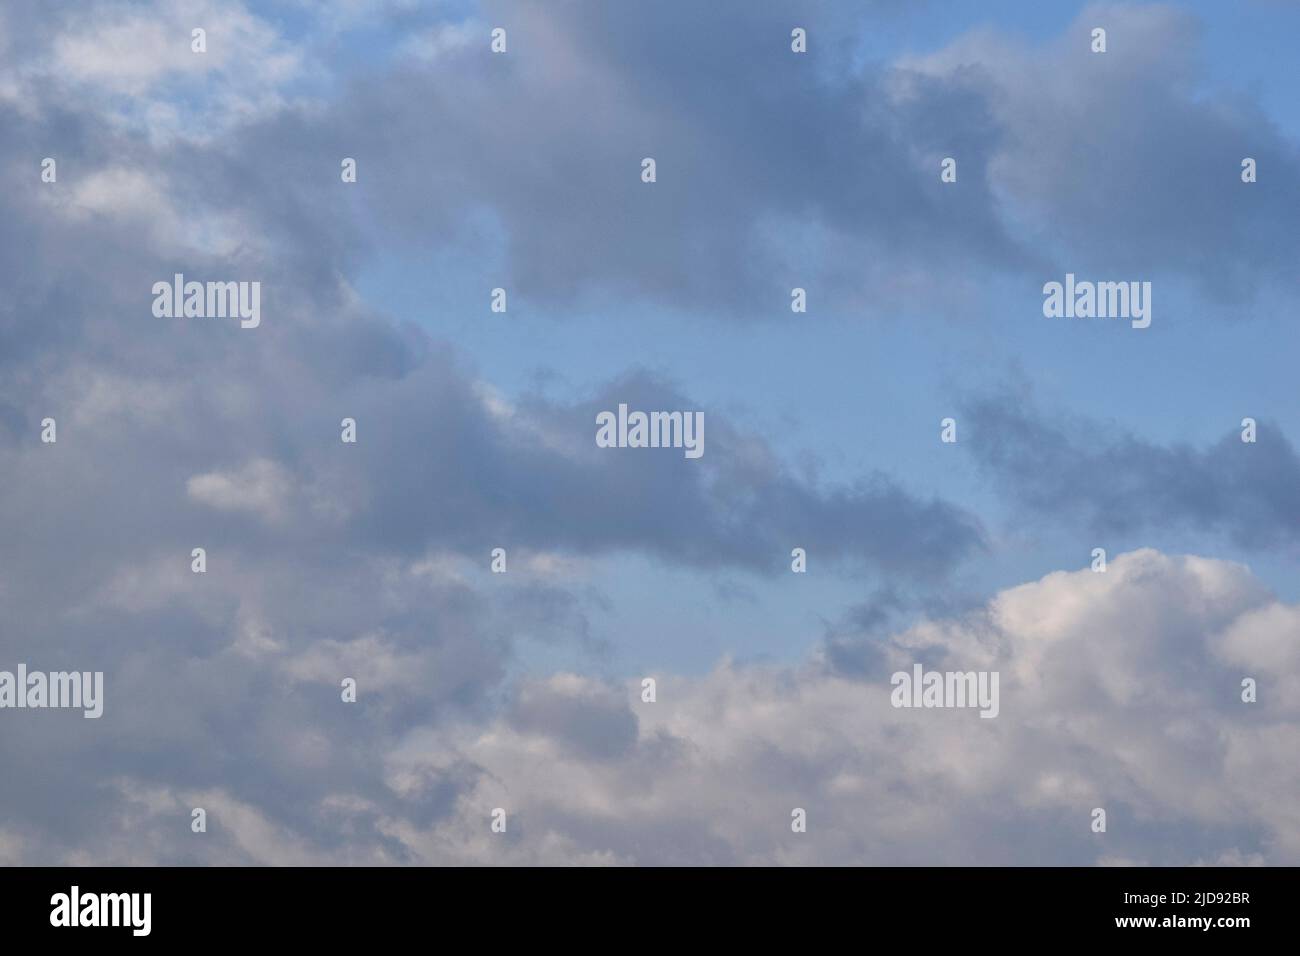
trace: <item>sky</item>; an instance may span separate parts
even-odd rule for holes
[[[1292,4],[1000,2],[413,2],[409,0],[13,2],[0,14],[0,469],[0,670],[104,672],[104,714],[0,707],[0,862],[11,864],[1167,865],[1300,863],[1300,583],[1300,403],[1295,392],[1300,126],[1290,74],[1300,13]],[[1001,674],[1000,714],[893,707],[890,676],[914,666]],[[596,414],[619,407],[702,412],[706,451],[597,447]],[[156,315],[152,288],[180,272],[189,280],[260,283],[261,322]],[[1082,280],[1150,283],[1151,323],[1044,315],[1044,283]]]

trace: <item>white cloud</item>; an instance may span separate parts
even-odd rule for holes
[[[626,687],[624,708],[610,708],[608,689],[568,674],[525,690],[526,721],[500,720],[484,732],[415,732],[391,757],[395,775],[409,790],[427,759],[430,777],[460,759],[484,771],[451,820],[428,834],[395,824],[402,837],[431,862],[450,851],[455,859],[527,862],[939,863],[1294,862],[1300,859],[1300,814],[1292,797],[1300,784],[1300,722],[1285,695],[1300,668],[1300,609],[1278,604],[1239,564],[1144,551],[1119,556],[1105,574],[1062,572],[1000,593],[979,614],[913,627],[886,643],[887,666],[868,683],[836,675],[815,661],[799,668],[740,666],[727,661],[702,678],[659,678],[657,704],[641,703],[638,681]],[[1002,676],[1000,717],[984,721],[973,711],[893,709],[887,675],[923,658],[939,669],[998,669]],[[639,733],[631,750],[574,745],[572,715],[584,694],[595,714],[635,716]],[[509,807],[523,835],[515,842],[456,836],[460,827],[477,833],[491,806]],[[1240,702],[1239,676],[1256,672],[1264,689],[1257,705]],[[1092,807],[1108,808],[1109,833],[1090,833]],[[808,833],[790,832],[790,810],[808,810]]]
[[[78,228],[91,221],[108,222],[121,227],[142,227],[156,248],[193,250],[216,256],[229,256],[258,245],[258,240],[240,214],[208,208],[186,208],[172,191],[164,173],[156,170],[145,171],[121,166],[110,166],[89,172],[58,190],[45,190],[37,194],[41,203]]]
[[[237,471],[212,472],[193,476],[187,481],[187,493],[192,500],[220,510],[250,512],[272,522],[283,520],[287,513],[294,487],[292,477],[283,467],[268,459],[255,459]]]
[[[71,97],[94,104],[100,114],[127,125],[146,129],[154,142],[165,142],[178,135],[205,141],[239,121],[277,109],[286,102],[286,91],[306,73],[301,53],[287,44],[271,24],[255,15],[244,4],[206,0],[161,0],[149,3],[104,2],[89,4],[67,17],[61,28],[40,45],[43,34],[33,33],[21,56],[9,58],[7,68],[0,68],[0,93],[26,109],[49,100]],[[195,53],[190,46],[194,28],[206,30],[207,53]]]

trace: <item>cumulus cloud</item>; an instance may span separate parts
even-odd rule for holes
[[[200,859],[209,862],[316,862],[775,864],[1294,864],[1300,857],[1300,821],[1291,798],[1300,776],[1292,756],[1300,744],[1300,712],[1294,692],[1300,667],[1300,607],[1280,603],[1240,564],[1143,550],[1116,557],[1107,572],[1058,572],[997,594],[981,608],[956,618],[924,621],[881,642],[879,667],[871,674],[844,674],[822,655],[787,668],[724,662],[702,678],[659,675],[657,703],[642,703],[638,680],[619,685],[571,674],[524,680],[503,715],[485,724],[456,720],[415,726],[368,761],[324,785],[349,747],[342,727],[326,733],[291,724],[280,757],[321,782],[292,822],[238,783],[193,792],[117,778],[135,841],[101,828],[77,857],[97,861]],[[889,673],[921,661],[935,669],[995,669],[1001,673],[1001,714],[987,721],[970,710],[897,710],[890,705]],[[195,805],[209,806],[223,825],[203,847],[157,835]],[[6,852],[18,860],[52,857],[11,837]],[[808,813],[808,833],[791,833],[790,812],[798,806]],[[1241,702],[1242,677],[1258,680],[1259,703]],[[490,810],[507,809],[507,834],[490,833]],[[1108,811],[1107,833],[1090,832],[1091,809]],[[363,792],[359,772],[383,782]]]
[[[414,733],[390,755],[390,773],[408,780],[418,767],[446,766],[452,754],[481,771],[448,823],[429,832],[399,828],[422,858],[540,863],[1102,864],[1280,863],[1300,860],[1300,821],[1291,798],[1300,776],[1292,756],[1300,742],[1300,714],[1293,692],[1300,665],[1300,607],[1278,603],[1242,566],[1204,558],[1168,556],[1147,549],[1117,557],[1106,573],[1062,572],[1001,592],[978,610],[954,619],[926,621],[882,641],[880,665],[869,677],[843,674],[822,657],[795,668],[723,664],[703,678],[659,678],[658,703],[641,703],[635,683],[614,691],[567,674],[521,688],[513,716],[462,739],[432,731]],[[985,721],[974,711],[893,709],[888,676],[921,661],[936,669],[994,669],[1001,673],[1001,715]],[[454,845],[457,833],[486,833],[487,812],[492,806],[510,807],[518,836],[493,846],[488,836]],[[1108,810],[1108,832],[1092,834],[1090,812],[1098,805]],[[808,833],[791,833],[790,814],[795,806],[808,810]],[[1259,681],[1259,703],[1241,702],[1242,676]],[[604,733],[594,748],[582,735]]]
[[[97,827],[74,855],[84,861],[308,862],[594,864],[1294,864],[1300,857],[1300,819],[1290,798],[1299,782],[1300,711],[1295,693],[1300,668],[1300,607],[1280,603],[1242,565],[1144,550],[1118,556],[1106,572],[1057,572],[1001,593],[960,617],[924,621],[883,639],[873,673],[843,673],[823,654],[795,666],[742,665],[727,660],[701,678],[658,674],[658,701],[642,703],[639,679],[620,684],[564,673],[517,683],[505,711],[490,721],[419,721],[355,766],[354,730],[281,722],[271,754],[292,770],[272,789],[232,780],[184,789],[120,774],[112,779],[135,840],[115,828]],[[999,671],[1002,712],[988,721],[972,710],[893,709],[888,675],[917,662],[934,669]],[[161,833],[184,826],[186,807],[207,805],[223,823],[202,846]],[[13,860],[66,858],[11,836],[4,845]],[[506,835],[490,833],[490,812],[498,806],[509,814]],[[1108,810],[1108,831],[1094,835],[1089,827],[1094,806]],[[808,832],[791,833],[790,814],[795,807],[807,810]],[[291,814],[266,801],[273,792],[303,803]],[[1241,679],[1258,681],[1258,703],[1241,702]],[[284,788],[303,774],[314,786]],[[400,683],[389,697],[418,692]]]

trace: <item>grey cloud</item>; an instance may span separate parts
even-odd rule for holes
[[[749,319],[784,312],[791,286],[817,288],[819,308],[873,317],[913,308],[970,310],[990,271],[1028,279],[1033,288],[1065,269],[1180,276],[1201,284],[1221,298],[1250,299],[1264,286],[1290,287],[1296,240],[1284,211],[1300,201],[1300,151],[1244,93],[1202,90],[1195,56],[1201,37],[1190,14],[1159,6],[1092,7],[1039,47],[1015,43],[983,30],[930,53],[890,63],[862,63],[848,48],[867,13],[848,5],[815,5],[799,11],[816,50],[804,58],[788,52],[789,13],[771,6],[684,3],[652,6],[576,3],[543,8],[488,4],[487,16],[511,29],[511,54],[493,57],[474,30],[427,60],[410,59],[349,86],[325,122],[308,109],[289,110],[241,131],[241,147],[262,160],[242,173],[268,201],[268,228],[309,210],[343,219],[333,244],[370,245],[331,198],[334,168],[320,168],[318,156],[362,154],[369,171],[358,188],[395,236],[435,256],[501,257],[501,281],[526,301],[561,307],[641,300]],[[1105,21],[1113,42],[1105,56],[1087,52],[1087,25]],[[960,187],[940,184],[937,162],[946,155],[959,158]],[[1267,173],[1249,188],[1239,182],[1240,160],[1250,154]],[[637,174],[642,156],[657,158],[660,181],[645,187]],[[304,171],[287,189],[281,185],[285,168]],[[674,10],[683,29],[660,29]]]
[[[628,297],[749,317],[785,310],[790,287],[829,277],[823,301],[859,310],[877,297],[894,304],[931,285],[916,260],[943,258],[950,268],[1024,267],[1037,257],[1011,240],[1001,222],[983,170],[1000,134],[981,93],[961,80],[918,78],[905,102],[892,97],[887,67],[851,67],[847,39],[861,14],[844,5],[811,6],[800,12],[820,50],[816,58],[790,54],[788,13],[751,4],[569,5],[488,5],[486,16],[509,26],[511,54],[493,57],[479,40],[488,19],[474,21],[466,42],[355,82],[325,120],[307,110],[267,119],[244,130],[242,146],[261,161],[245,173],[284,195],[283,168],[307,172],[287,190],[325,198],[333,168],[312,170],[321,155],[356,155],[368,170],[358,188],[394,235],[434,255],[465,249],[485,219],[500,232],[511,293],[552,306]],[[963,156],[964,189],[946,191],[938,181],[938,160],[956,149]],[[772,239],[777,229],[841,251],[834,258],[807,251],[800,240]],[[654,156],[660,175],[653,187],[640,183],[640,162]],[[675,14],[685,29],[661,29]]]
[[[12,189],[0,197],[0,506],[4,657],[0,665],[104,670],[108,692],[101,721],[27,712],[0,740],[0,760],[7,768],[1,844],[29,861],[326,862],[336,850],[370,862],[408,862],[416,851],[403,837],[455,812],[463,793],[484,785],[481,765],[455,758],[394,782],[393,749],[417,727],[490,720],[520,640],[542,640],[599,654],[602,638],[587,618],[601,597],[513,569],[508,599],[484,580],[491,546],[596,555],[625,550],[708,568],[766,572],[781,568],[795,535],[826,560],[924,579],[944,573],[981,545],[978,522],[946,502],[918,499],[883,475],[854,487],[822,488],[794,476],[763,441],[709,412],[707,459],[692,472],[680,456],[596,455],[593,411],[613,401],[690,403],[654,376],[634,372],[575,402],[524,395],[512,416],[500,417],[481,396],[481,383],[449,346],[369,309],[348,286],[349,261],[367,242],[349,229],[347,211],[323,201],[306,170],[253,149],[259,131],[228,132],[207,143],[172,137],[159,142],[70,99],[60,106],[0,102],[0,165],[13,182],[35,182],[40,155],[57,153],[61,179],[49,189]],[[255,332],[216,320],[164,320],[150,315],[151,284],[179,272],[196,278],[261,280],[264,322]],[[579,751],[616,757],[628,741],[627,716],[580,705],[577,718],[525,694],[519,701],[555,717],[554,735]],[[190,806],[215,810],[212,841],[187,842]],[[310,145],[315,123],[296,127],[289,111],[280,135]],[[341,417],[359,419],[359,445],[339,443]],[[341,677],[358,678],[358,704],[339,702]],[[39,422],[58,418],[59,443],[41,444]],[[191,548],[207,548],[208,573],[190,573]],[[613,722],[591,738],[582,720],[599,713]],[[113,824],[150,829],[127,838]]]
[[[1256,443],[1242,443],[1240,427],[1231,427],[1216,443],[1200,449],[1188,443],[1161,445],[1101,422],[1049,416],[1034,407],[1027,393],[1005,392],[970,399],[965,414],[970,427],[966,450],[997,483],[1017,509],[1080,521],[1089,527],[1108,532],[1194,529],[1221,535],[1243,548],[1295,551],[1300,523],[1300,458],[1276,422],[1259,421]]]
[[[1001,134],[988,164],[996,192],[1008,212],[1015,210],[1025,234],[1049,249],[1064,271],[1098,270],[1106,278],[1124,279],[1173,274],[1190,280],[1222,301],[1251,301],[1265,285],[1295,289],[1293,264],[1300,249],[1289,211],[1300,202],[1300,151],[1247,93],[1205,88],[1197,47],[1211,42],[1192,13],[1173,6],[1099,3],[1087,6],[1058,37],[1039,49],[1009,41],[990,31],[975,34],[911,63],[911,68],[938,81],[965,80],[988,109]],[[1258,161],[1260,180],[1250,186],[1240,182],[1241,160],[1249,155]],[[1092,54],[1088,35],[1096,25],[1108,29],[1107,53]]]
[[[1192,278],[1222,297],[1251,297],[1263,283],[1289,287],[1296,240],[1283,211],[1297,203],[1298,149],[1244,94],[1202,91],[1195,56],[1200,37],[1193,16],[1168,7],[1095,5],[1037,48],[978,31],[939,50],[889,63],[862,63],[851,42],[882,9],[819,3],[798,11],[815,47],[805,58],[788,52],[789,12],[741,3],[682,3],[650,6],[580,2],[557,5],[484,4],[472,20],[461,10],[374,12],[393,36],[441,36],[436,56],[399,55],[394,66],[359,72],[328,106],[284,96],[210,143],[178,138],[160,145],[169,163],[190,171],[174,185],[186,198],[242,211],[282,263],[326,288],[339,271],[397,243],[452,262],[469,247],[491,257],[501,245],[503,282],[524,299],[554,306],[639,299],[749,318],[780,313],[792,285],[817,286],[823,307],[872,316],[919,305],[944,309],[977,296],[989,269],[1040,281],[1064,268],[1169,272]],[[366,227],[339,198],[337,158],[356,155],[364,172],[354,192],[392,235]],[[490,21],[509,25],[512,47],[507,57],[488,53],[484,33]],[[1107,22],[1112,48],[1102,57],[1087,52],[1087,28]],[[959,157],[960,188],[938,183],[938,159]],[[660,161],[660,181],[650,188],[639,182],[639,162],[647,154]],[[1261,181],[1246,188],[1237,178],[1245,154],[1260,161]],[[53,104],[44,122],[63,124],[65,144],[77,126]],[[932,280],[937,262],[948,277],[943,291]],[[20,27],[25,6],[8,14]]]
[[[623,694],[611,688],[603,688],[581,678],[563,675],[546,681],[527,681],[517,688],[508,716],[511,728],[524,735],[536,734],[551,737],[583,758],[601,760],[625,756],[635,744],[638,736],[638,723]]]
[[[361,414],[370,424],[360,467],[370,470],[373,493],[356,518],[358,534],[374,534],[388,542],[419,545],[432,538],[466,550],[481,549],[484,540],[564,548],[593,553],[636,549],[702,567],[737,567],[770,572],[788,563],[791,546],[804,546],[829,561],[863,564],[886,574],[925,578],[940,575],[983,545],[978,520],[944,501],[914,497],[885,475],[871,475],[853,486],[824,488],[809,485],[776,459],[761,437],[737,431],[723,417],[705,410],[706,452],[692,461],[676,450],[599,449],[594,445],[596,412],[623,403],[643,409],[697,409],[699,405],[649,374],[637,371],[602,387],[598,398],[566,405],[535,396],[522,402],[511,422],[495,421],[446,366],[436,380],[431,368],[360,400]],[[387,463],[400,460],[408,463],[399,473]]]

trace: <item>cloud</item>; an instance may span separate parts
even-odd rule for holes
[[[481,246],[519,297],[545,306],[646,301],[744,319],[785,310],[793,285],[824,288],[820,301],[877,315],[935,289],[925,262],[944,256],[956,286],[993,264],[1017,269],[1036,260],[1031,250],[1017,246],[1003,229],[981,171],[999,131],[988,123],[988,106],[962,82],[924,82],[903,102],[890,95],[887,66],[854,67],[845,42],[862,14],[847,5],[815,5],[802,11],[820,55],[803,57],[789,52],[789,16],[776,8],[738,3],[609,6],[576,1],[547,7],[490,4],[470,23],[434,22],[417,46],[436,55],[411,55],[386,74],[355,83],[326,118],[302,109],[248,132],[249,146],[273,168],[305,164],[312,155],[355,155],[373,171],[361,186],[367,202],[390,228],[389,240],[454,257]],[[937,165],[946,150],[959,148],[970,177],[964,189],[943,191]],[[510,54],[488,53],[487,33],[496,22],[508,25]],[[655,157],[660,173],[652,187],[640,182],[641,160]],[[835,267],[824,253],[832,247],[848,266]],[[674,18],[691,28],[667,31],[660,26]],[[286,117],[299,135],[282,136]]]
[[[1160,445],[1114,426],[1065,416],[1050,417],[1034,409],[1027,395],[1004,392],[973,397],[965,403],[970,439],[963,447],[1021,510],[1073,519],[1101,532],[1168,532],[1188,529],[1220,535],[1245,548],[1294,552],[1300,544],[1300,499],[1294,490],[1300,486],[1300,457],[1275,422],[1259,421],[1254,444],[1241,441],[1241,429],[1233,429],[1209,447],[1197,448],[1187,443]]]
[[[0,168],[35,183],[40,141],[57,143],[59,182],[0,195],[0,464],[7,663],[46,669],[104,670],[108,697],[101,721],[27,712],[0,740],[0,761],[12,770],[2,798],[6,853],[32,858],[260,862],[261,826],[293,834],[285,847],[337,848],[358,840],[357,859],[408,862],[417,852],[397,835],[447,816],[476,775],[464,760],[420,771],[408,790],[388,785],[391,742],[430,724],[478,726],[494,718],[523,640],[598,657],[606,637],[589,620],[605,599],[559,570],[611,552],[648,555],[665,565],[773,573],[784,566],[795,536],[829,565],[916,580],[940,579],[982,544],[978,520],[953,504],[912,494],[886,474],[823,487],[777,457],[768,440],[707,409],[709,445],[701,467],[674,454],[634,458],[594,447],[594,410],[616,400],[699,404],[653,374],[615,371],[577,396],[499,396],[450,344],[374,310],[349,281],[358,247],[347,206],[319,201],[327,177],[286,176],[275,149],[256,164],[257,123],[219,138],[155,137],[73,96],[57,110],[41,99],[0,103]],[[152,283],[173,275],[262,281],[263,324],[255,331],[208,320],[164,320],[151,315]],[[631,738],[619,714],[540,686],[520,695],[515,713],[546,715],[535,742],[616,756]],[[205,844],[189,842],[187,802],[229,798],[229,826],[250,827],[239,840],[216,826]],[[285,111],[275,137],[320,149],[320,124]],[[511,549],[509,591],[485,567],[494,546]],[[338,699],[342,676],[359,679],[355,708]],[[358,444],[338,441],[342,417],[358,419]],[[39,442],[39,422],[58,419],[58,443]],[[190,572],[192,548],[207,549],[207,573]],[[154,828],[136,840],[105,820]],[[9,28],[25,11],[5,8]]]
[[[1297,239],[1282,211],[1300,202],[1300,150],[1246,94],[1207,87],[1197,57],[1202,39],[1192,15],[1169,7],[1098,5],[1086,9],[1051,40],[1034,45],[980,29],[929,52],[879,62],[863,58],[852,43],[881,11],[822,3],[799,11],[816,53],[789,52],[789,16],[778,8],[728,2],[700,5],[674,1],[649,7],[576,2],[542,8],[486,3],[474,18],[439,12],[401,43],[389,69],[346,86],[328,113],[297,103],[240,131],[242,150],[262,158],[256,169],[240,168],[257,194],[287,190],[306,207],[334,206],[325,169],[284,185],[280,169],[314,170],[322,156],[355,156],[365,169],[357,191],[388,230],[367,240],[420,260],[430,256],[450,273],[484,268],[522,300],[555,310],[620,307],[632,300],[747,321],[784,312],[791,287],[816,289],[817,309],[879,319],[903,312],[966,314],[987,296],[990,271],[1033,288],[1068,269],[1129,279],[1168,275],[1194,282],[1220,299],[1249,300],[1265,288],[1291,289]],[[497,22],[509,26],[510,54],[488,53],[487,32]],[[1089,53],[1088,31],[1102,21],[1111,32],[1107,54]],[[1249,154],[1268,172],[1256,185],[1240,183],[1240,161]],[[958,158],[958,185],[939,182],[939,162]],[[649,155],[659,164],[656,184],[640,182],[640,162]],[[386,23],[410,32],[410,19],[394,14]],[[673,18],[690,29],[661,30]]]
[[[39,105],[66,103],[71,97],[115,123],[144,132],[157,144],[179,137],[207,140],[250,118],[277,110],[287,101],[284,90],[306,72],[301,55],[279,35],[273,26],[240,3],[217,3],[206,0],[137,3],[111,2],[77,4],[53,18],[45,5],[20,1],[7,7],[0,29],[0,50],[7,46],[4,69],[0,69],[0,97],[29,112]],[[207,51],[199,54],[190,48],[193,29],[205,30]],[[23,43],[4,42],[6,34],[23,37]]]
[[[259,459],[250,462],[235,472],[212,472],[193,476],[185,483],[188,496],[198,502],[220,510],[253,512],[272,522],[283,519],[293,489],[291,477],[275,462]]]
[[[617,684],[566,673],[518,681],[503,712],[486,720],[406,716],[405,729],[362,758],[351,722],[315,724],[273,706],[276,732],[265,756],[282,768],[274,780],[234,777],[178,789],[119,766],[106,791],[123,803],[115,825],[78,833],[75,850],[7,836],[5,853],[19,861],[148,862],[534,864],[817,864],[1210,865],[1293,864],[1300,858],[1300,818],[1290,797],[1300,780],[1292,755],[1300,743],[1300,607],[1279,602],[1242,565],[1144,550],[1115,557],[1107,572],[1057,572],[1002,592],[963,616],[923,621],[879,640],[877,666],[845,674],[823,654],[792,666],[722,664],[701,678],[658,674],[658,702],[641,703],[639,679]],[[934,669],[999,671],[1002,712],[990,721],[971,711],[891,708],[889,674],[917,662]],[[211,838],[196,844],[186,829],[191,806],[208,808]],[[508,811],[507,833],[492,834],[489,813],[498,806]],[[1107,833],[1090,832],[1091,810],[1107,809]],[[1258,703],[1241,702],[1244,676],[1258,681]],[[790,812],[807,810],[808,832],[791,833]],[[415,695],[416,688],[389,684],[381,697]],[[184,729],[136,745],[156,747],[168,736],[194,743]]]
[[[983,532],[975,517],[942,500],[915,497],[884,473],[871,474],[846,487],[817,487],[776,457],[762,436],[741,431],[713,410],[705,410],[707,441],[704,457],[689,460],[676,450],[612,450],[595,447],[596,412],[627,402],[631,408],[696,409],[699,404],[655,376],[636,370],[599,387],[595,398],[561,403],[540,395],[524,396],[508,418],[496,413],[441,354],[401,380],[366,384],[345,405],[363,430],[355,463],[317,445],[303,451],[317,482],[329,489],[360,487],[349,534],[381,539],[391,547],[423,547],[433,540],[468,552],[481,551],[487,542],[566,550],[583,555],[638,550],[671,562],[703,567],[732,567],[770,573],[787,566],[791,547],[802,546],[831,562],[913,579],[934,579],[983,546]],[[390,462],[408,462],[399,472]]]
[[[562,716],[585,706],[611,712],[605,724],[638,726],[635,747],[573,747],[564,718],[507,719],[462,738],[434,731],[413,734],[390,759],[406,773],[454,753],[482,771],[451,819],[429,832],[401,831],[420,859],[530,863],[1042,864],[1246,862],[1293,863],[1300,858],[1300,820],[1290,796],[1300,779],[1290,755],[1300,743],[1300,710],[1291,691],[1300,670],[1300,607],[1280,604],[1239,564],[1144,550],[1116,557],[1106,573],[1062,572],[1002,592],[964,617],[923,622],[882,642],[880,667],[871,676],[843,675],[819,659],[795,668],[722,665],[704,678],[660,678],[657,704],[640,703],[637,684],[626,685],[617,709],[609,690],[563,674],[523,695],[559,696]],[[1001,672],[1001,715],[984,721],[973,711],[892,709],[888,675],[921,660],[938,669],[995,669]],[[487,813],[494,806],[508,807],[519,833],[512,841],[487,835]],[[1259,703],[1242,703],[1239,680],[1248,674],[1260,681]],[[1108,832],[1090,832],[1091,809],[1108,809]],[[807,809],[808,833],[791,833],[790,811]]]
[[[899,66],[935,83],[966,82],[999,131],[986,165],[998,206],[1017,227],[1013,233],[1042,247],[1072,271],[1096,270],[1109,279],[1149,278],[1162,272],[1193,280],[1203,291],[1234,304],[1253,299],[1264,285],[1295,290],[1294,263],[1300,243],[1285,211],[1300,202],[1300,151],[1247,94],[1206,87],[1199,55],[1205,32],[1192,14],[1171,5],[1090,4],[1053,40],[1037,48],[990,30],[976,31],[935,52],[906,59]],[[1250,156],[1269,173],[1251,186],[1240,182],[1242,158]],[[1094,26],[1107,29],[1108,52],[1092,54],[1090,35]]]
[[[1282,795],[1294,792],[1294,607],[1272,600],[1240,567],[1143,553],[1113,561],[1108,576],[1055,576],[903,629],[903,611],[944,606],[951,576],[986,545],[982,521],[961,504],[919,493],[884,471],[833,483],[808,478],[761,435],[709,405],[706,457],[600,450],[593,445],[595,411],[616,406],[702,408],[692,390],[643,369],[616,369],[570,393],[501,394],[452,344],[380,311],[356,292],[365,263],[400,256],[456,267],[478,229],[494,236],[511,291],[552,306],[601,295],[615,317],[648,302],[753,317],[820,275],[842,306],[870,317],[978,289],[990,270],[1036,270],[1044,255],[1006,223],[997,185],[1025,120],[1003,110],[998,74],[936,64],[866,64],[832,40],[856,8],[832,4],[810,10],[817,66],[788,54],[788,14],[751,5],[689,6],[693,32],[655,27],[688,5],[511,7],[511,58],[493,59],[474,21],[401,3],[347,4],[293,43],[242,7],[93,4],[54,18],[42,4],[12,2],[0,14],[0,170],[22,187],[0,193],[0,554],[7,665],[106,671],[105,717],[25,712],[1,734],[0,860],[35,862],[285,863],[1296,860],[1297,827]],[[786,569],[794,545],[823,566],[884,580],[852,632],[799,668],[723,663],[705,677],[660,676],[658,704],[641,705],[638,684],[540,669],[519,647],[537,641],[599,670],[605,633],[591,619],[608,604],[580,573],[611,553],[648,556],[661,567],[740,575],[734,594]],[[1063,438],[1039,421],[988,414],[987,464],[1040,512],[1058,495],[1092,520],[1123,504],[1076,486],[1070,467],[1143,459],[1128,490],[1149,494],[1178,479],[1157,520],[1200,521],[1261,547],[1290,541],[1295,455],[1266,425],[1258,445],[1201,452]],[[922,655],[928,661],[1006,667],[1002,716],[897,713],[886,705],[887,669]],[[151,316],[151,284],[174,275],[263,282],[260,329]],[[328,110],[293,97],[316,78],[300,54],[370,14],[433,32],[332,73]],[[1116,808],[1108,844],[1085,832],[1092,800]],[[959,150],[963,189],[942,193],[935,161]],[[1242,673],[1259,673],[1262,701],[1245,711],[1233,695]],[[341,197],[337,158],[360,153],[362,181]],[[208,840],[193,840],[188,810],[203,804],[212,814]],[[209,29],[208,61],[187,52],[191,25]],[[510,832],[498,839],[486,826],[491,807],[510,809]],[[661,182],[642,190],[639,159],[658,156]],[[789,833],[790,807],[810,810],[807,840]],[[508,547],[510,575],[490,576],[488,552]],[[37,184],[38,162],[58,157],[59,183]],[[358,444],[338,441],[342,417],[358,419]],[[357,704],[340,702],[341,677],[358,678]],[[44,416],[59,419],[56,445],[37,438]],[[191,548],[208,550],[207,573],[189,571]],[[1005,465],[1025,462],[1043,473],[1018,480]],[[1059,212],[1039,195],[1027,216]],[[1130,95],[1103,83],[1107,107]]]
[[[547,680],[527,681],[518,688],[508,717],[511,728],[519,734],[549,739],[565,749],[592,760],[610,759],[626,754],[636,744],[638,724],[622,695],[593,681],[574,675],[557,675]]]

